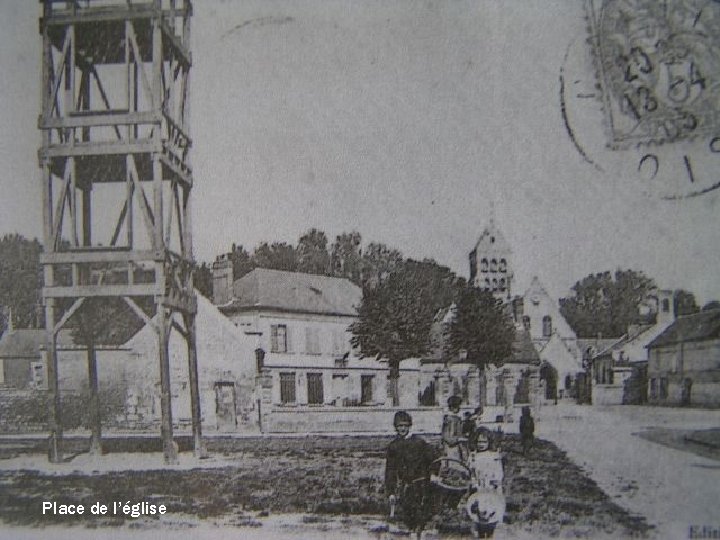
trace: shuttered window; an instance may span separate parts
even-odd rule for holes
[[[271,352],[284,353],[288,351],[287,326],[285,325],[279,324],[277,325],[271,325],[271,345],[270,343]]]
[[[372,389],[374,376],[370,375],[361,375],[361,404],[367,404],[372,403],[373,399],[373,393]]]
[[[285,404],[296,403],[296,395],[295,372],[280,372],[280,395],[281,403]]]
[[[324,404],[323,379],[321,373],[307,373],[308,401],[309,404]]]

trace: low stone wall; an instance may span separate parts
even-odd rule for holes
[[[398,410],[406,410],[413,418],[413,433],[440,433],[445,410],[440,407],[395,408],[389,407],[353,407],[337,408],[298,406],[296,407],[275,407],[268,414],[264,414],[261,428],[264,433],[393,433],[393,417]],[[495,421],[498,416],[504,415],[504,409],[499,407],[486,407],[483,416],[488,428],[495,429],[498,425]],[[512,407],[511,418],[519,418],[519,408]],[[513,431],[513,429],[507,429],[503,426],[504,431]]]
[[[0,433],[26,433],[43,432],[48,430],[48,392],[44,390],[2,388],[0,392]],[[73,429],[82,428],[88,425],[89,415],[89,396],[87,392],[81,392],[63,391],[61,395],[60,421],[64,429]],[[101,418],[104,426],[122,427],[117,425],[117,419],[122,410],[122,393],[115,389],[101,388],[99,397]]]
[[[605,405],[618,405],[623,404],[624,386],[622,385],[594,385],[592,391],[592,404],[600,406]]]

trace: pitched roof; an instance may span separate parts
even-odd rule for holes
[[[720,309],[714,309],[680,317],[663,332],[647,345],[647,348],[652,348],[686,342],[707,340],[712,339],[720,339]]]
[[[0,358],[40,358],[40,352],[45,346],[45,329],[30,328],[28,329],[17,329],[5,333],[0,340]],[[69,331],[64,330],[58,333],[57,342],[57,346],[61,349],[74,347],[72,337]]]
[[[500,230],[495,224],[493,219],[491,219],[489,224],[484,229],[477,241],[474,248],[477,251],[481,244],[484,250],[490,248],[494,251],[499,252],[511,252],[510,247]]]
[[[44,330],[40,329],[18,329],[10,332],[6,332],[0,340],[0,358],[40,358],[40,347],[44,344],[45,334]]]
[[[302,273],[257,268],[235,282],[233,286],[234,298],[228,305],[219,307],[223,312],[244,311],[250,309],[268,309],[276,311],[299,312],[330,315],[357,316],[357,308],[360,304],[362,297],[361,289],[345,278],[338,278]]]

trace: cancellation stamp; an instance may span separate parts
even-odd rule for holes
[[[665,199],[679,199],[704,194],[720,187],[720,180],[715,172],[720,158],[720,3],[706,0],[587,0],[586,9],[589,35],[584,53],[577,51],[577,43],[570,46],[561,75],[561,104],[568,131],[583,159],[595,165],[600,170],[612,169],[604,162],[621,160],[629,176],[638,178],[647,192]],[[592,149],[590,144],[579,140],[583,129],[594,130],[601,127],[603,148]],[[589,107],[601,109],[592,117],[597,121],[583,125],[576,119],[587,115],[583,110]],[[573,94],[569,85],[585,85],[583,90]],[[582,67],[572,59],[582,58]]]
[[[720,128],[720,3],[692,0],[658,2],[654,0],[605,0],[592,2],[592,44],[606,116],[608,144],[615,148],[627,148],[639,144],[671,142],[706,136],[714,136]]]

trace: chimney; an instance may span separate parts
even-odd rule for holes
[[[228,253],[217,257],[212,267],[213,289],[213,303],[217,305],[226,304],[232,299],[233,293],[233,265]]]
[[[669,290],[659,290],[657,293],[657,313],[656,324],[668,324],[675,320],[675,309],[674,304],[673,291]]]

